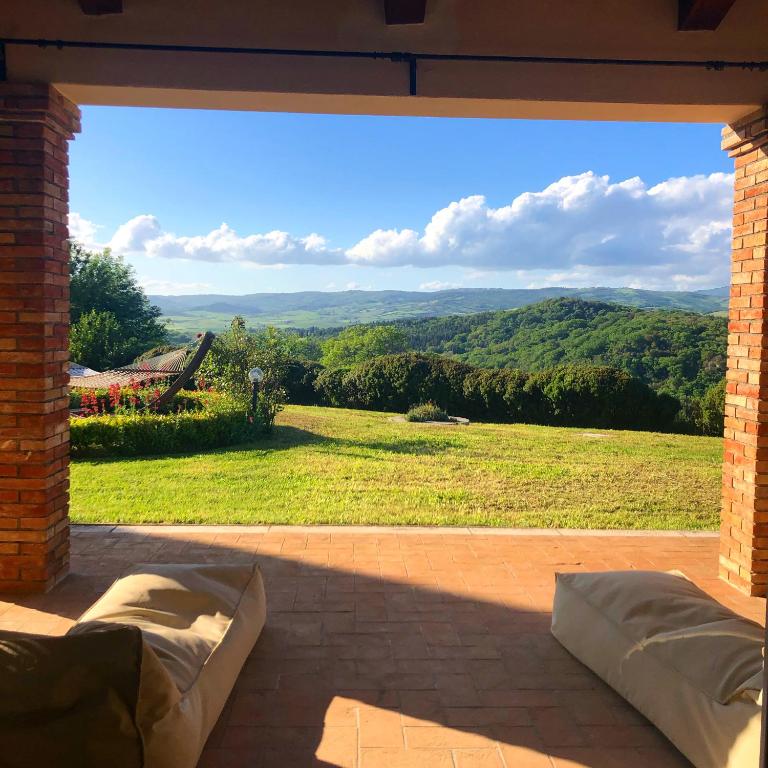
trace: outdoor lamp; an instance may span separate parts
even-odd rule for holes
[[[252,410],[255,415],[257,409],[257,400],[259,383],[263,380],[264,376],[263,372],[259,367],[254,367],[248,371],[248,378],[252,386]]]

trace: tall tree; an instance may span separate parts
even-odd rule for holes
[[[322,346],[323,353],[321,362],[327,367],[335,367],[363,362],[375,357],[403,352],[409,348],[408,336],[402,329],[394,326],[376,326],[372,327],[352,326],[343,330],[337,335],[327,340]]]
[[[138,284],[132,267],[106,249],[102,252],[92,252],[73,242],[70,249],[71,305],[71,337],[72,357],[76,362],[99,370],[124,365],[149,348],[163,343],[168,335],[165,327],[159,320],[162,311],[150,303],[142,288]]]

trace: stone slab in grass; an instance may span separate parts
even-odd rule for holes
[[[451,416],[448,417],[448,421],[427,421],[409,422],[404,415],[399,415],[388,418],[390,422],[403,423],[412,423],[422,425],[429,425],[446,427],[455,426],[468,426],[470,423],[469,419],[463,417]]]

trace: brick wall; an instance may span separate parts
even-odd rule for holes
[[[735,161],[734,204],[725,419],[725,437],[721,528],[720,575],[739,589],[753,595],[765,595],[768,582],[768,274],[766,270],[768,210],[768,107],[723,130],[722,146]]]
[[[66,575],[68,564],[68,473],[69,449],[67,388],[69,303],[68,253],[66,248],[68,201],[68,142],[79,129],[79,110],[49,85],[29,85],[0,82],[0,592],[44,591]]]

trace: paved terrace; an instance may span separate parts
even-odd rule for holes
[[[717,579],[717,535],[467,529],[184,527],[75,526],[72,531],[72,575],[51,594],[0,603],[0,628],[52,634],[64,633],[76,617],[126,568],[138,562],[238,562],[257,558],[264,572],[269,606],[267,625],[243,671],[201,761],[201,768],[259,768],[263,766],[334,766],[348,768],[573,768],[663,768],[689,765],[654,728],[559,646],[549,633],[555,571],[678,568],[721,601],[751,618],[762,618],[762,600],[744,597]]]

